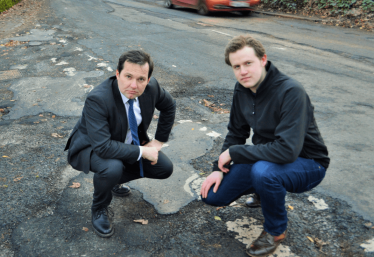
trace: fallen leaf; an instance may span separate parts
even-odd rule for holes
[[[294,208],[293,206],[289,205],[288,204],[288,208],[291,210],[295,209]]]
[[[22,179],[24,177],[18,177],[14,179],[14,182],[16,182]]]
[[[9,186],[7,185],[3,185],[3,187],[7,188]]]
[[[213,103],[205,99],[203,99],[204,105],[207,107],[211,106]]]
[[[209,95],[207,96],[213,98],[215,96],[213,95]]]
[[[38,106],[38,104],[36,103],[31,106]]]
[[[82,230],[84,230],[86,232],[90,231],[89,230],[87,227],[83,227]]]
[[[199,173],[200,176],[201,174],[201,176],[206,174],[204,173]]]
[[[0,112],[4,112],[3,113],[6,111],[2,108],[0,108]]]
[[[79,188],[80,187],[80,183],[78,182],[73,182],[73,185],[69,186],[71,188]]]
[[[40,121],[36,121],[32,123],[38,124],[39,122]]]
[[[190,129],[193,130],[194,130],[194,128]]]
[[[5,156],[1,156],[4,158],[11,158],[9,156],[3,155]]]
[[[313,238],[312,238],[308,236],[307,237],[313,244],[314,242]]]
[[[39,121],[47,121],[47,119],[42,119]]]
[[[43,117],[43,114],[38,115],[41,117]]]
[[[170,202],[169,200],[164,200],[163,203],[166,204]]]
[[[57,116],[53,115],[52,114],[52,118],[55,118]]]
[[[58,162],[60,159],[60,157],[56,159],[55,162]]]
[[[34,176],[37,178],[39,178],[39,175]]]
[[[144,225],[148,224],[148,220],[140,219],[138,220],[134,220],[134,222],[140,223]]]
[[[58,138],[62,138],[64,137],[56,133],[52,133],[52,135],[51,133],[52,137]]]
[[[85,88],[90,88],[92,86],[90,85],[84,85]]]
[[[221,220],[221,218],[217,216],[215,216],[214,219],[217,220]]]
[[[220,207],[216,208],[216,210],[219,210],[225,208],[225,206]]]

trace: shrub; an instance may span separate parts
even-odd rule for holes
[[[22,0],[0,0],[0,13],[1,13],[6,10],[10,8],[14,5],[21,1]]]

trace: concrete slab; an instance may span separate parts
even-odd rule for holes
[[[35,115],[42,112],[51,112],[59,116],[80,116],[84,102],[84,97],[92,88],[83,87],[86,83],[84,78],[103,76],[103,71],[80,72],[75,72],[75,76],[71,76],[59,78],[44,77],[34,78],[24,78],[17,81],[9,88],[14,92],[15,105],[10,111],[9,115],[5,116],[8,119],[18,119],[21,117],[31,115]]]
[[[166,180],[161,180],[143,179],[130,182],[129,186],[142,192],[145,200],[154,205],[155,209],[161,214],[177,213],[179,209],[198,198],[199,186],[202,183],[193,182],[199,179],[199,175],[189,163],[193,159],[205,154],[207,150],[212,149],[214,137],[206,135],[213,132],[211,129],[200,130],[206,126],[192,122],[183,122],[172,129],[172,139],[168,143],[168,147],[163,148],[163,152],[173,161],[174,167],[174,171],[171,177]],[[191,188],[191,182],[194,185]]]
[[[53,39],[53,35],[55,32],[55,30],[46,30],[36,29],[32,29],[31,31],[30,29],[30,34],[29,34],[22,36],[10,38],[10,40],[25,41],[48,41]]]

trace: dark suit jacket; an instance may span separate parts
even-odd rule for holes
[[[140,151],[138,146],[124,143],[128,127],[128,123],[125,105],[122,100],[120,91],[119,91],[116,77],[114,76],[106,80],[90,92],[87,97],[80,120],[76,124],[67,142],[65,150],[69,149],[68,156],[68,162],[76,169],[88,173],[90,169],[90,157],[93,150],[100,157],[104,159],[118,159],[130,164],[135,163],[139,156]],[[156,79],[152,77],[150,81],[142,95],[138,97],[142,118],[142,122],[138,128],[138,133],[140,142],[144,141],[149,142],[147,131],[151,122],[156,107],[160,112],[155,139],[165,143],[168,139],[174,122],[176,106],[175,101],[167,91],[160,87]]]

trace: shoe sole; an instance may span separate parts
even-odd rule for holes
[[[101,233],[99,232],[92,226],[95,233],[99,236],[105,238],[111,237],[114,233],[114,228],[112,228],[112,231],[110,233],[106,234]]]
[[[127,196],[131,194],[131,191],[127,192],[129,193],[123,194],[118,194],[112,191],[112,195],[119,197],[122,197]]]

